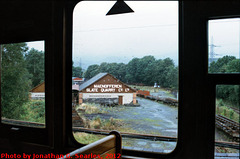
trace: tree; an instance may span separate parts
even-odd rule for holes
[[[118,63],[116,67],[118,69],[116,70],[117,72],[115,75],[115,77],[124,82],[126,82],[125,75],[126,77],[126,64],[122,63]]]
[[[83,77],[83,69],[80,67],[76,67],[75,68],[74,63],[72,60],[72,77]]]
[[[240,59],[236,59],[236,57],[232,56],[225,56],[221,58],[219,58],[216,62],[212,62],[210,65],[209,72],[212,73],[239,73],[240,71]],[[218,85],[216,91],[216,97],[223,100],[223,101],[233,105],[234,106],[239,106],[240,100],[239,98],[240,94],[240,89],[239,85]]]
[[[140,59],[138,58],[134,58],[127,64],[126,71],[126,79],[127,83],[139,83],[140,81],[139,76],[138,65],[140,61]]]
[[[83,75],[83,71],[81,67],[74,67],[73,65],[72,72],[72,76],[75,77],[82,77]]]
[[[43,82],[45,78],[44,73],[44,53],[41,51],[35,50],[37,49],[32,48],[25,56],[26,64],[28,71],[32,76],[30,78],[32,82],[32,87],[34,87]]]
[[[85,78],[89,79],[93,77],[99,73],[100,73],[99,69],[99,65],[95,64],[94,65],[90,65],[86,71],[84,75]]]
[[[222,73],[227,72],[227,67],[228,63],[236,59],[236,57],[232,56],[225,56],[223,57],[218,59],[216,62],[214,61],[210,64],[209,71],[209,73]]]
[[[231,73],[239,73],[240,71],[240,59],[235,59],[229,62],[228,63],[226,67],[226,72]]]
[[[120,63],[108,63],[104,62],[99,65],[90,65],[85,73],[85,78],[90,78],[96,75],[97,73],[102,72],[106,72],[111,74],[122,81],[129,84],[137,84],[152,85],[156,82],[162,86],[163,87],[175,89],[179,88],[178,87],[178,69],[174,64],[173,60],[169,58],[156,60],[154,56],[145,56],[142,58],[133,58],[128,64]]]
[[[224,101],[231,104],[236,107],[238,107],[240,104],[240,86],[238,85],[218,85],[216,91],[216,97],[223,100]]]
[[[141,58],[139,64],[138,62],[138,67],[139,79],[141,79],[141,82],[139,83],[143,83],[147,85],[149,84],[149,80],[151,79],[151,74],[152,70],[151,69],[147,69],[149,65],[150,66],[152,66],[150,65],[156,61],[157,60],[153,57],[155,56],[143,56],[145,57]]]
[[[24,55],[28,49],[26,45],[26,43],[18,43],[16,44],[10,44],[2,45],[2,52],[1,73],[1,92],[2,116],[8,118],[15,119],[19,119],[20,115],[24,113],[24,109],[22,107],[24,103],[28,100],[28,92],[30,88],[31,82],[29,79],[30,78],[30,74],[29,74],[27,69],[26,68],[26,64],[24,60]]]
[[[166,76],[167,78],[166,84],[169,88],[176,89],[174,90],[178,89],[178,67],[170,66],[168,69],[170,70],[168,71]]]
[[[108,63],[104,62],[100,64],[99,68],[99,72],[106,72],[111,74],[122,81],[124,81],[125,75],[126,73],[125,64],[121,63]]]

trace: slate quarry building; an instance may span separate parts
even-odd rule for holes
[[[79,104],[86,103],[96,103],[104,105],[133,105],[137,104],[136,97],[136,91],[119,80],[112,75],[107,73],[100,73],[98,74],[87,81],[80,85],[79,90]]]
[[[29,99],[34,100],[40,100],[45,99],[45,82],[43,82],[33,88],[29,91]]]

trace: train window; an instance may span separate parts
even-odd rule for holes
[[[163,152],[165,153],[173,151],[176,146],[177,138],[178,112],[178,1],[155,1],[147,2],[141,1],[133,2],[129,1],[125,2],[134,10],[134,13],[130,13],[106,16],[106,14],[114,4],[116,2],[105,2],[87,1],[78,3],[75,7],[73,14],[73,54],[72,77],[72,108],[73,133],[76,140],[84,144],[88,144],[101,138],[111,130],[116,130],[122,133],[123,139],[123,148],[153,152]]]
[[[208,37],[209,45],[209,58],[208,62],[209,66],[208,68],[209,73],[240,73],[240,28],[240,18],[231,18],[229,19],[224,19],[210,20],[209,23],[209,33]]]
[[[240,98],[240,85],[217,85],[216,90],[216,120],[215,139],[216,143],[215,150],[215,156],[218,157],[226,155],[234,157],[235,154],[235,156],[239,156],[239,148],[240,150],[239,141],[239,123],[240,119],[239,116],[240,102],[239,104]]]
[[[33,127],[45,128],[45,85],[44,81],[45,77],[44,64],[44,41],[34,41],[32,42],[26,42],[6,44],[2,44],[0,48],[1,54],[1,122],[5,124],[17,125]]]

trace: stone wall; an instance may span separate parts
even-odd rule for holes
[[[93,100],[94,102],[99,99],[100,103],[102,102],[100,101],[107,101],[102,103],[105,103],[109,101],[107,100],[113,101],[111,100],[115,100],[119,98],[119,96],[122,96],[123,98],[123,105],[128,104],[129,104],[133,101],[134,97],[134,95],[132,95],[136,93],[80,93],[79,94],[79,99],[83,99],[83,101],[82,103],[86,103],[84,101],[86,100],[90,100],[91,102],[91,99],[95,99]],[[113,102],[118,104],[118,100],[115,102]],[[81,103],[81,102],[79,103],[80,105]],[[102,99],[104,100],[101,100]]]
[[[83,103],[92,103],[104,105],[110,105],[108,106],[118,105],[118,98],[85,98],[87,99],[83,99]]]

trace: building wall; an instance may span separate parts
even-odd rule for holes
[[[40,92],[34,93],[36,92],[31,92],[30,97],[33,101],[34,100],[45,99],[45,93],[44,92],[38,93]]]
[[[95,82],[82,90],[80,90],[81,92],[86,93],[119,93],[135,93],[136,91],[131,88],[114,77],[112,75],[108,74],[107,75],[100,79]]]
[[[129,103],[133,102],[133,93],[83,93],[82,96],[83,102],[87,100],[88,99],[104,99],[107,103],[109,100],[110,99],[111,99],[115,101],[120,97],[118,96],[123,96],[123,104],[131,104]]]

